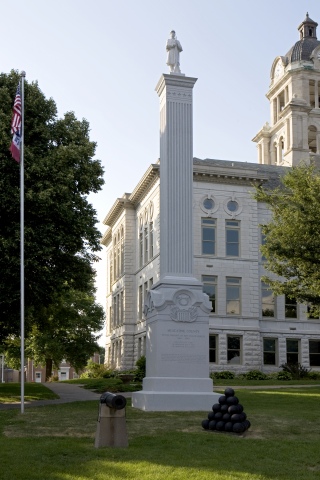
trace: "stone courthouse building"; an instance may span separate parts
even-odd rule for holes
[[[284,362],[298,362],[315,370],[320,369],[320,320],[307,318],[307,306],[298,304],[283,296],[275,297],[260,278],[265,274],[264,261],[259,249],[263,239],[259,225],[266,223],[271,218],[267,208],[252,197],[253,185],[262,183],[277,186],[280,177],[288,167],[297,165],[301,161],[320,160],[320,43],[316,35],[317,23],[307,16],[298,28],[300,38],[286,54],[275,58],[271,68],[271,82],[267,97],[270,103],[270,119],[252,140],[257,143],[258,163],[193,158],[193,215],[194,275],[201,282],[212,303],[212,311],[210,315],[208,347],[209,351],[210,371],[230,370],[241,373],[255,368],[267,372],[277,371]],[[160,160],[150,165],[133,191],[117,199],[103,221],[108,228],[101,241],[107,250],[107,315],[106,362],[119,369],[131,369],[139,357],[146,352],[146,327],[144,315],[144,302],[147,292],[159,279],[161,247],[160,242]],[[177,210],[176,222],[183,222]]]

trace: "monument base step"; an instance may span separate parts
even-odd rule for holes
[[[132,393],[132,406],[135,408],[146,411],[203,411],[208,412],[212,409],[212,405],[218,402],[221,394],[210,392],[168,392],[141,391]]]

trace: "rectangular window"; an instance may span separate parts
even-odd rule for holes
[[[153,285],[153,278],[150,278],[149,281],[149,288],[150,290]]]
[[[139,234],[139,267],[142,267],[143,265],[143,231],[141,230]]]
[[[263,363],[266,365],[276,365],[276,339],[268,338],[264,338],[263,341]]]
[[[116,306],[117,310],[116,317],[116,324],[119,325],[120,315],[120,301],[119,301],[120,299],[118,294],[116,297]]]
[[[154,254],[153,237],[153,222],[150,222],[149,225],[149,242],[150,254],[150,258],[152,258]]]
[[[113,277],[114,275],[113,280],[115,281],[117,277],[117,257],[116,242],[114,245],[114,253],[113,270]]]
[[[120,293],[120,323],[123,324],[124,318],[124,293],[122,290]]]
[[[240,221],[232,220],[226,220],[226,256],[239,257],[240,247]]]
[[[285,317],[288,318],[297,318],[297,303],[295,299],[290,299],[286,294],[285,296]]]
[[[143,289],[142,285],[139,286],[138,295],[138,317],[141,321],[142,317],[143,299]]]
[[[138,360],[141,357],[142,353],[142,337],[139,337],[138,340]]]
[[[319,314],[314,312],[312,306],[312,304],[310,304],[307,306],[307,310],[308,318],[311,319],[319,319]]]
[[[217,336],[215,335],[209,335],[209,362],[212,363],[216,363],[217,359]]]
[[[146,282],[144,283],[143,296],[143,301],[145,302],[147,297],[148,289],[148,282]]]
[[[309,353],[310,363],[310,367],[316,366],[320,366],[320,340],[309,340]]]
[[[116,296],[114,296],[113,299],[113,328],[115,328],[117,324],[116,321],[116,311],[117,313],[116,306]]]
[[[231,277],[226,278],[226,313],[228,314],[235,315],[240,314],[241,308],[241,278]]]
[[[121,236],[121,274],[125,273],[124,272],[124,240],[123,231],[122,229]]]
[[[216,221],[215,219],[207,218],[202,218],[201,222],[202,236],[202,254],[205,255],[215,255],[216,231]]]
[[[273,292],[270,289],[270,288],[266,283],[262,282],[261,283],[261,292],[262,312],[262,316],[265,317],[275,317],[274,298]]]
[[[241,362],[241,337],[239,336],[228,336],[227,339],[227,358],[228,364],[240,364]]]
[[[109,310],[109,330],[110,334],[113,327],[112,311],[112,307],[110,305]]]
[[[287,359],[287,363],[290,364],[295,364],[299,363],[299,340],[287,339],[286,341]]]
[[[217,281],[217,277],[215,276],[204,275],[202,276],[203,288],[203,292],[207,294],[208,295],[212,305],[212,309],[211,312],[215,313],[216,311],[216,297]]]

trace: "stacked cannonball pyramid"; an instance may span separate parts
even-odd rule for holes
[[[212,411],[208,413],[208,418],[202,421],[202,427],[207,430],[211,430],[231,432],[239,434],[243,433],[252,425],[248,419],[247,421],[247,416],[243,410],[243,406],[239,403],[239,399],[235,395],[235,391],[231,388],[226,388],[223,395],[219,398],[219,403],[212,405]]]

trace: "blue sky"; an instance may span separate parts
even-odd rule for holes
[[[219,0],[164,0],[157,2],[150,0],[17,0],[1,0],[0,59],[1,71],[6,73],[13,69],[26,71],[28,81],[37,81],[45,96],[55,99],[60,116],[67,111],[74,111],[78,118],[86,118],[90,123],[92,140],[97,142],[96,157],[100,159],[105,169],[105,184],[101,192],[90,197],[101,222],[115,200],[125,192],[131,192],[149,165],[159,158],[159,105],[155,87],[162,73],[167,73],[165,44],[171,30],[175,29],[183,48],[180,58],[182,72],[198,79],[194,89],[194,157],[253,162],[257,161],[256,146],[251,140],[269,118],[269,105],[265,95],[269,88],[271,64],[276,56],[285,54],[299,38],[297,27],[304,20],[307,10],[312,19],[320,23],[320,4],[314,0],[305,2],[294,0]],[[102,304],[105,290],[105,269],[102,261],[98,267],[98,300]],[[100,222],[99,227],[104,232],[105,228]]]

